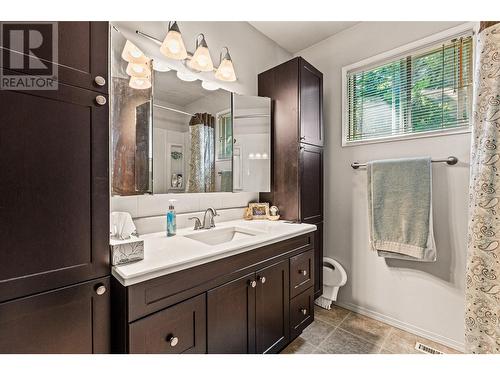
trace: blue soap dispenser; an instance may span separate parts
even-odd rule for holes
[[[176,201],[175,199],[171,199],[170,201],[169,199],[169,208],[167,212],[167,237],[174,236],[176,233],[176,214],[174,204]]]

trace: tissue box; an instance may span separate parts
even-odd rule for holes
[[[127,263],[139,261],[144,259],[144,241],[139,239],[138,237],[131,236],[131,238],[126,240],[120,240],[110,239],[111,263],[113,265],[119,265]]]

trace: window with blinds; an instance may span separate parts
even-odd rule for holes
[[[345,103],[344,144],[400,137],[411,134],[421,134],[425,132],[442,132],[448,130],[466,129],[469,125],[472,96],[472,54],[473,44],[472,35],[466,35],[400,56],[362,68],[346,72]]]

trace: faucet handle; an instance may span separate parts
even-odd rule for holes
[[[195,220],[194,229],[194,230],[198,230],[202,228],[202,225],[200,219],[197,217],[191,217],[187,219],[191,220]]]

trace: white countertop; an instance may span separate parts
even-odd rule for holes
[[[246,221],[241,219],[228,222],[216,223],[216,228],[196,231],[190,228],[179,229],[175,236],[169,237],[163,232],[147,234],[139,237],[144,241],[144,259],[137,262],[112,267],[112,274],[123,286],[128,286],[182,270],[251,250],[317,230],[315,225],[288,223],[284,221],[270,221],[264,220]],[[220,229],[235,227],[254,231],[255,235],[212,246],[184,236]]]

